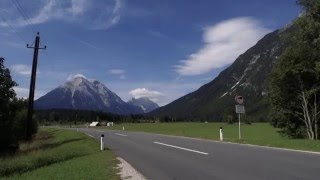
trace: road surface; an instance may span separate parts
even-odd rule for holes
[[[145,133],[107,130],[85,128],[79,130],[99,140],[102,133],[105,135],[104,141],[106,146],[116,153],[117,156],[121,157],[127,161],[148,179],[155,180],[201,180],[230,179],[235,180],[279,179],[283,180],[306,179],[320,179],[320,154],[315,154],[275,149],[218,142],[207,140],[179,137]]]

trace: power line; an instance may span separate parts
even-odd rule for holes
[[[30,21],[28,17],[24,11],[24,10],[19,2],[20,1],[15,0],[11,0],[11,1],[17,9],[20,14],[26,22],[34,32],[36,32],[34,28],[32,27],[34,26]]]
[[[10,28],[12,32],[16,34],[20,39],[21,40],[26,44],[28,42],[18,33],[19,32],[15,30],[15,28],[8,23],[5,18],[0,16],[1,20]]]

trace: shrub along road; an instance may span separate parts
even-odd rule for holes
[[[89,129],[83,128],[79,130],[100,140],[101,133],[105,135],[104,141],[107,146],[113,150],[116,154],[124,159],[132,165],[148,179],[185,179],[183,180],[191,179],[261,179],[317,179],[320,175],[320,154],[307,153],[276,149],[236,144],[224,143],[206,140],[187,138],[145,133],[118,131],[98,129]]]

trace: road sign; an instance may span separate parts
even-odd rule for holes
[[[244,114],[245,113],[245,109],[244,105],[236,105],[236,113],[240,114]]]
[[[243,104],[244,102],[244,98],[241,96],[236,96],[235,99],[238,104]]]

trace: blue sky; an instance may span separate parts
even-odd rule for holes
[[[125,101],[133,97],[149,97],[162,106],[180,97],[197,89],[204,84],[212,80],[241,54],[266,34],[272,31],[283,27],[297,17],[300,11],[294,0],[157,0],[15,0],[0,0],[0,55],[6,58],[5,65],[10,68],[13,78],[20,84],[15,89],[19,97],[28,97],[28,91],[33,51],[26,48],[26,43],[33,43],[35,34],[39,30],[42,45],[47,45],[47,50],[41,50],[39,54],[39,60],[36,90],[36,98],[40,97],[77,74],[81,74],[90,79],[96,79],[106,84],[108,88],[116,93]]]

